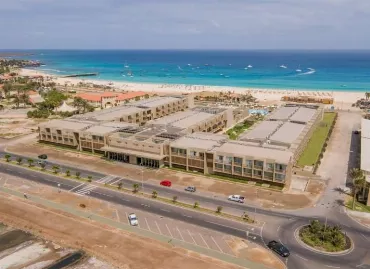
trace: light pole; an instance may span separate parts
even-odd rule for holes
[[[58,183],[57,187],[58,185],[58,191],[60,194],[61,191],[60,186],[61,188],[61,184]]]

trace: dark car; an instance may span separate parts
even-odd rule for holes
[[[168,187],[171,187],[172,184],[171,181],[167,180],[164,180],[160,182],[160,185]]]
[[[359,134],[359,132],[360,131],[356,130],[355,129],[354,134]]]
[[[37,157],[40,159],[45,159],[43,160],[47,159],[47,155],[46,154],[42,154]]]
[[[288,257],[290,254],[289,250],[282,244],[278,242],[273,240],[274,241],[270,241],[267,246],[272,250],[276,252],[278,254],[283,257]]]

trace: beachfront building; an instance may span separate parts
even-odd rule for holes
[[[370,120],[365,118],[363,118],[361,122],[361,162],[360,167],[363,172],[364,172],[366,179],[367,182],[370,183]],[[364,193],[363,197],[366,202],[367,205],[370,206],[370,201],[369,188],[367,188]]]
[[[130,92],[122,93],[116,92],[86,93],[81,93],[76,95],[76,97],[79,97],[85,100],[91,105],[96,108],[107,108],[120,105],[125,104],[131,101],[137,101],[142,99],[149,98],[149,94],[146,93],[141,91],[136,91],[138,92]]]

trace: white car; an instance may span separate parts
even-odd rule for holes
[[[228,200],[241,203],[244,203],[244,197],[239,195],[230,195],[228,198]]]
[[[132,213],[128,215],[128,219],[131,226],[136,226],[138,225],[138,221],[137,216],[133,213]]]

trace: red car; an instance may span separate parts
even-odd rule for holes
[[[167,180],[164,180],[160,182],[160,185],[168,187],[171,187],[172,184],[171,181]]]

